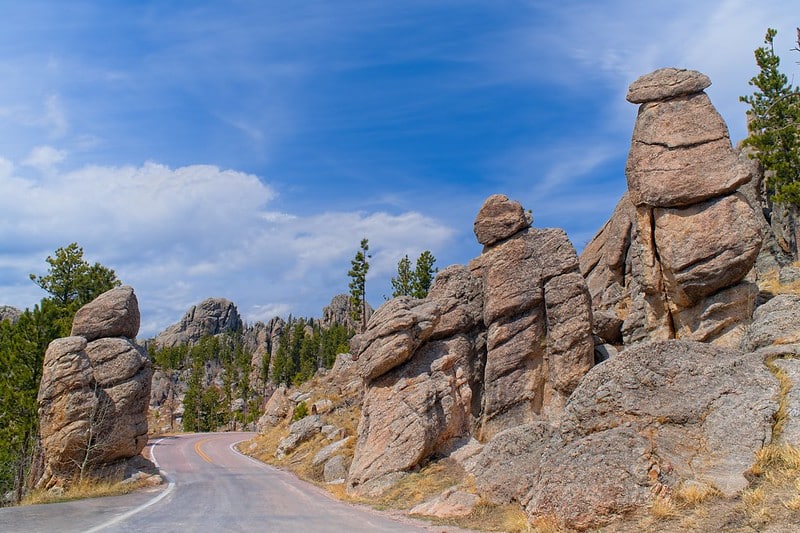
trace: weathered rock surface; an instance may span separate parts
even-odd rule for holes
[[[680,96],[698,93],[711,85],[711,80],[705,75],[695,70],[678,69],[669,67],[656,70],[637,79],[629,86],[626,98],[630,103],[642,103],[667,99]]]
[[[152,372],[149,359],[145,351],[123,333],[135,336],[138,332],[139,314],[137,300],[131,288],[126,287],[109,291],[78,311],[72,330],[85,334],[54,340],[47,349],[38,400],[45,470],[38,484],[49,488],[69,482],[77,476],[108,475],[123,475],[126,470],[126,460],[137,456],[147,443],[147,417]]]
[[[629,101],[641,103],[626,168],[629,189],[606,224],[581,255],[581,271],[586,278],[595,311],[612,311],[621,322],[620,333],[625,345],[643,341],[679,338],[714,342],[735,347],[755,305],[755,286],[743,280],[756,264],[765,234],[760,209],[754,205],[752,186],[736,192],[753,178],[756,168],[731,148],[727,127],[702,89],[711,84],[705,76],[693,71],[663,69],[637,79],[629,89]],[[597,335],[613,336],[613,330]]]
[[[85,337],[89,341],[104,337],[120,337],[135,338],[138,333],[140,325],[140,316],[137,298],[132,287],[125,286],[112,289],[100,295],[96,299],[79,309],[74,318],[71,334]]]
[[[324,447],[316,454],[312,460],[312,465],[317,466],[324,463],[340,451],[350,441],[351,437],[347,437],[334,442]]]
[[[319,433],[323,425],[321,418],[317,415],[312,415],[306,417],[291,424],[289,428],[289,433],[287,437],[280,441],[276,450],[275,455],[279,459],[284,457],[304,442],[312,438]]]
[[[544,422],[536,422],[507,429],[499,433],[483,447],[470,471],[474,475],[477,492],[491,502],[499,504],[522,502],[540,475],[539,464],[554,431],[552,426]]]
[[[391,481],[435,454],[446,454],[453,443],[475,435],[485,441],[502,430],[535,421],[558,419],[568,396],[594,362],[589,295],[579,269],[576,253],[562,230],[529,229],[530,217],[518,203],[498,195],[488,198],[474,222],[477,238],[485,245],[483,254],[468,266],[450,266],[438,274],[426,299],[418,300],[405,297],[390,300],[375,312],[364,333],[355,337],[351,343],[358,371],[367,384],[355,453],[348,480],[349,491],[364,495],[379,493]]]
[[[409,514],[416,515],[432,516],[441,518],[460,517],[469,515],[477,505],[480,499],[478,495],[451,488],[441,494],[433,499],[422,503],[409,510]]]
[[[49,484],[52,479],[69,479],[82,463],[86,451],[85,438],[91,424],[90,419],[98,404],[98,400],[96,396],[90,360],[85,351],[87,340],[82,337],[67,337],[52,341],[45,354],[43,373],[38,396],[40,423],[40,435],[45,456],[45,482]]]
[[[348,467],[348,461],[343,455],[336,455],[326,462],[323,468],[323,480],[327,483],[343,483],[347,477]]]
[[[361,347],[358,368],[362,376],[375,376],[374,368],[387,368],[386,374],[368,379],[358,431],[358,441],[348,480],[349,490],[363,494],[371,494],[378,487],[383,487],[383,480],[410,469],[452,440],[470,434],[474,420],[475,400],[472,388],[476,388],[483,341],[478,329],[482,299],[480,282],[465,267],[455,266],[444,270],[435,279],[427,300],[395,299],[382,306],[373,316],[364,335],[355,337],[353,345]],[[417,344],[418,333],[423,331],[427,342]],[[394,356],[385,349],[392,345],[401,356]],[[380,327],[378,320],[383,320],[387,327]]]
[[[504,429],[544,418],[557,419],[567,397],[594,362],[590,298],[579,269],[577,255],[563,230],[528,228],[491,247],[487,246],[480,258],[473,261],[473,270],[483,279],[484,291],[483,319],[487,329],[487,354],[484,378],[484,398],[479,438],[485,440]]]
[[[761,356],[689,341],[666,341],[630,348],[591,371],[570,398],[561,424],[538,465],[530,465],[541,474],[528,494],[527,509],[531,517],[553,513],[572,527],[581,529],[602,525],[616,516],[647,504],[655,493],[667,493],[680,482],[696,480],[710,483],[727,496],[733,496],[749,485],[745,475],[753,462],[755,452],[770,442],[773,416],[777,409],[778,383],[763,364]]]
[[[287,417],[290,412],[293,403],[288,396],[287,388],[281,384],[273,393],[267,403],[264,413],[259,419],[257,423],[257,430],[260,434],[266,432],[268,429],[279,425],[281,421]]]
[[[242,327],[242,321],[235,305],[228,300],[221,298],[209,298],[194,306],[182,317],[181,321],[171,326],[156,336],[155,341],[156,345],[162,348],[195,343],[207,335],[215,335],[228,331],[236,331]]]
[[[492,195],[483,204],[474,222],[474,232],[480,244],[490,246],[515,234],[521,230],[531,225],[532,217],[525,213],[521,205],[517,202],[512,201],[504,195]]]
[[[754,351],[758,349],[774,345],[783,345],[800,343],[800,296],[787,294],[783,294],[775,297],[757,308],[753,316],[753,322],[747,329],[741,341],[741,349],[745,351]]]

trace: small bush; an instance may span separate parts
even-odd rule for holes
[[[293,413],[292,422],[300,420],[308,416],[309,412],[307,407],[306,402],[302,402],[295,406]]]

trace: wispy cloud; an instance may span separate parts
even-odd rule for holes
[[[139,167],[88,166],[45,177],[26,175],[5,159],[0,168],[0,187],[5,194],[0,198],[2,249],[13,250],[18,242],[27,242],[29,248],[24,256],[0,254],[0,284],[8,284],[44,268],[43,258],[58,247],[77,240],[91,258],[116,269],[120,279],[135,286],[144,310],[143,334],[152,334],[177,319],[188,306],[208,296],[225,296],[236,302],[249,320],[262,319],[268,310],[288,311],[315,316],[334,294],[346,291],[348,262],[362,237],[369,237],[374,246],[372,279],[385,283],[402,252],[445,246],[453,232],[435,219],[413,212],[396,214],[331,212],[305,217],[267,210],[277,193],[255,175],[198,165],[173,169],[153,162]],[[32,283],[29,289],[15,295],[29,300],[5,302],[28,306],[37,300],[37,290]],[[38,151],[40,161],[53,156],[53,148]]]

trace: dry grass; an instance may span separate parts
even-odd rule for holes
[[[673,493],[673,500],[679,507],[695,507],[711,499],[719,497],[721,494],[717,488],[711,485],[703,483],[686,483],[679,486]]]
[[[452,459],[445,459],[434,463],[430,463],[419,471],[406,476],[393,486],[380,497],[373,500],[373,504],[378,508],[409,509],[452,486],[458,485],[465,476],[463,468]]]
[[[771,444],[764,447],[756,453],[756,461],[751,468],[751,473],[757,476],[763,476],[769,478],[765,481],[772,482],[779,482],[788,478],[797,478],[800,474],[800,448],[789,445]]]
[[[792,388],[792,381],[785,371],[775,364],[777,357],[771,357],[765,361],[766,366],[779,382],[779,407],[774,416],[775,422],[773,426],[772,437],[772,441],[775,442],[783,431],[783,427],[788,419],[789,399],[789,393]]]
[[[767,274],[761,279],[759,280],[758,285],[760,292],[773,296],[780,294],[800,294],[800,280],[786,284],[781,284],[779,278],[779,271],[775,270]],[[796,267],[800,266],[800,262],[796,262],[791,265]]]
[[[82,499],[121,495],[130,493],[139,489],[150,486],[146,480],[128,483],[101,481],[86,479],[70,486],[62,493],[56,493],[45,490],[34,490],[25,497],[21,503],[23,505],[29,505],[47,503],[54,503]]]
[[[652,502],[649,511],[650,511],[650,515],[659,520],[673,517],[677,515],[677,508],[670,498],[656,497]]]

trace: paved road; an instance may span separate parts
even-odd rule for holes
[[[157,491],[55,504],[0,509],[0,531],[41,532],[199,532],[213,531],[236,532],[423,532],[431,530],[406,522],[401,522],[374,512],[351,506],[330,498],[324,490],[296,479],[293,475],[275,469],[236,452],[232,447],[234,443],[252,437],[252,433],[185,434],[159,440],[153,448],[153,455],[170,479],[170,485]]]

